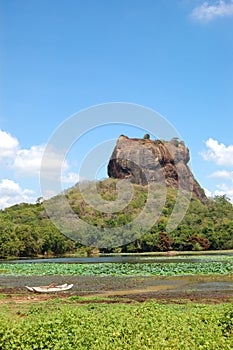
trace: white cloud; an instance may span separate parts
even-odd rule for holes
[[[203,151],[201,154],[204,160],[209,161],[213,161],[217,166],[232,168],[233,166],[233,145],[226,146],[222,143],[220,143],[212,138],[209,138],[205,143],[207,150]],[[216,183],[215,187],[216,189],[211,192],[211,195],[206,191],[207,196],[211,196],[222,195],[226,195],[231,201],[233,203],[233,170],[220,169],[215,171],[209,175],[209,178],[221,180],[221,183]]]
[[[62,155],[54,151],[47,152],[44,158],[45,145],[35,145],[28,149],[18,149],[13,155],[13,153],[9,156],[8,167],[15,171],[17,176],[24,177],[28,177],[39,176],[41,170],[42,160],[43,158],[43,166],[44,172],[42,173],[50,179],[62,171],[66,171],[69,167],[68,162],[62,160]],[[70,175],[70,181],[72,176],[74,179],[74,176]],[[66,183],[69,180],[66,178]]]
[[[37,146],[33,146],[29,149],[21,149],[17,151],[13,161],[13,165],[12,166],[15,171],[19,174],[26,176],[31,176],[38,175],[40,170],[42,157],[45,148],[42,144]]]
[[[11,134],[0,129],[0,153],[1,169],[3,172],[5,179],[0,180],[0,209],[17,203],[34,201],[32,190],[22,189],[18,183],[8,179],[13,177],[20,178],[34,177],[39,183],[39,175],[43,181],[48,181],[48,191],[51,196],[57,194],[62,189],[62,185],[66,186],[75,184],[80,180],[78,174],[72,171],[71,167],[67,160],[63,159],[64,155],[63,152],[59,152],[51,147],[47,147],[44,145],[34,145],[27,149],[21,148],[17,138],[13,137]],[[54,183],[58,185],[53,188]]]
[[[230,199],[230,200],[233,205],[233,185],[227,186],[227,185],[223,183],[224,184],[217,185],[215,190],[213,191],[212,192],[205,188],[204,190],[207,197],[223,196],[225,195],[226,197]]]
[[[76,173],[72,172],[68,172],[67,174],[62,175],[61,180],[62,183],[71,185],[75,185],[79,180],[79,175]]]
[[[233,145],[231,145],[227,146],[222,143],[220,143],[216,140],[210,138],[205,142],[207,149],[207,150],[201,153],[202,156],[204,160],[211,160],[215,162],[218,165],[233,166]]]
[[[220,178],[230,180],[233,182],[233,171],[222,170],[218,170],[220,171],[217,171],[209,175],[209,177],[214,178]]]
[[[2,161],[2,165],[9,169],[15,170],[19,176],[19,174],[26,176],[31,176],[38,175],[40,170],[41,162],[45,146],[43,145],[33,146],[29,149],[21,149],[17,138],[13,137],[10,133],[0,130],[0,158]]]
[[[225,180],[229,180],[228,184],[224,182],[224,183],[219,184],[215,187],[217,188],[213,193],[214,197],[216,195],[226,195],[231,201],[233,204],[233,171],[221,170],[211,173],[209,177],[213,178],[217,178]]]
[[[209,1],[205,1],[202,5],[195,8],[193,10],[191,14],[191,17],[199,21],[208,22],[215,19],[215,18],[220,17],[232,16],[233,14],[233,0],[227,1],[221,0],[217,0],[214,4],[210,4],[210,2]]]
[[[208,197],[212,197],[212,195],[211,190],[210,192],[207,188],[203,188],[206,196]]]
[[[14,156],[19,146],[18,140],[14,137],[12,136],[8,133],[2,130],[0,130],[0,158],[3,158],[10,157]]]
[[[39,175],[41,167],[41,163],[43,158],[45,149],[45,145],[34,145],[28,149],[21,149],[17,139],[8,133],[0,129],[0,158],[2,162],[1,166],[4,166],[8,169],[15,171],[18,176],[25,176],[29,177],[32,176]],[[68,163],[61,158],[61,154],[54,150],[47,153],[44,161],[44,165],[53,173],[61,168],[64,170],[68,169]]]
[[[63,181],[68,183],[69,182],[71,181],[71,174],[70,177],[70,181],[67,177],[67,173],[70,166],[67,160],[64,160],[64,155],[53,149],[53,147],[48,147],[43,155],[43,157],[40,170],[40,177],[42,181],[45,185],[46,181],[48,181],[48,185],[52,180],[54,182],[55,186],[55,187],[61,184]]]
[[[35,198],[33,197],[34,191],[27,189],[22,189],[19,184],[11,180],[7,179],[3,179],[0,183],[0,208],[3,209],[12,205],[17,204],[23,202],[34,202]]]
[[[214,191],[214,195],[220,195],[218,196],[226,195],[226,197],[230,199],[233,204],[233,184],[232,184],[229,186],[228,186],[225,184],[221,184],[217,186],[217,190]]]

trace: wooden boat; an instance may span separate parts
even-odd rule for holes
[[[53,283],[54,284],[47,285],[49,286],[45,286],[33,287],[25,286],[30,292],[45,293],[53,292],[66,291],[72,288],[73,286],[73,284],[69,284],[57,285]]]

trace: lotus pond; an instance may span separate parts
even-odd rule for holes
[[[70,263],[52,262],[52,259],[48,260],[51,262],[43,262],[38,263],[34,262],[4,262],[0,264],[0,274],[3,275],[22,276],[32,275],[71,275],[90,276],[94,275],[105,276],[173,276],[196,275],[206,275],[217,274],[228,275],[233,273],[233,255],[218,255],[214,256],[210,255],[197,255],[191,259],[187,256],[179,257],[157,257],[144,257],[144,259],[139,262],[123,262],[119,263],[115,262],[81,263]]]

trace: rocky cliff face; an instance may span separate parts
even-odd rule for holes
[[[142,185],[146,185],[150,182],[162,183],[169,187],[176,189],[182,189],[193,193],[193,196],[205,203],[207,199],[203,190],[195,179],[188,166],[188,163],[190,159],[189,150],[182,141],[175,139],[168,141],[163,141],[157,140],[153,141],[148,139],[132,139],[122,135],[119,138],[108,164],[108,173],[109,177],[124,179],[128,179],[133,183]]]

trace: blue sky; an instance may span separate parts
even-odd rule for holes
[[[163,116],[175,127],[190,150],[193,174],[210,195],[225,194],[233,200],[233,37],[233,0],[218,1],[186,0],[121,0],[117,1],[41,0],[1,0],[0,5],[0,51],[1,55],[0,66],[1,79],[0,86],[0,207],[4,208],[15,203],[33,201],[40,196],[39,176],[41,161],[45,145],[58,126],[75,113],[90,106],[112,102],[127,102],[142,105],[155,110]],[[122,133],[132,137],[144,135],[143,130],[123,127],[101,128],[91,135],[84,137],[68,155],[64,166],[63,186],[68,187],[74,184],[78,178],[77,169],[86,151],[108,138],[116,138]]]

